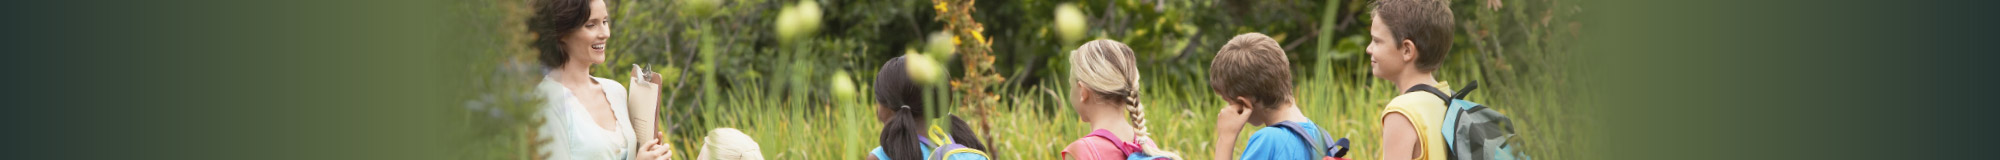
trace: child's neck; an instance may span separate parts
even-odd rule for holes
[[[1093,130],[1098,129],[1102,129],[1110,131],[1121,136],[1129,136],[1131,131],[1135,130],[1129,121],[1123,120],[1115,120],[1101,119],[1101,120],[1089,122]]]
[[[1392,81],[1397,85],[1397,92],[1407,91],[1414,86],[1420,84],[1429,85],[1435,87],[1440,87],[1438,82],[1436,80],[1432,75],[1432,73],[1426,72],[1420,73],[1411,73],[1407,76],[1403,76],[1397,80]]]
[[[1122,139],[1127,140],[1133,136],[1136,129],[1131,125],[1132,123],[1126,119],[1128,115],[1121,112],[1100,112],[1096,115],[1093,115],[1084,121],[1091,126],[1093,130],[1100,129],[1106,130],[1111,132]],[[1104,107],[1102,106],[1090,106],[1093,107]]]
[[[1280,107],[1279,108],[1268,111],[1271,116],[1268,116],[1261,120],[1256,124],[1265,125],[1271,125],[1276,123],[1285,121],[1304,122],[1311,121],[1306,117],[1305,117],[1295,104],[1287,102]],[[1255,111],[1258,112],[1267,112],[1265,111]]]

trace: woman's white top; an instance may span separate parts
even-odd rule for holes
[[[610,104],[616,122],[613,130],[607,130],[596,122],[578,98],[574,97],[569,89],[558,83],[551,77],[545,77],[537,87],[538,92],[542,93],[547,104],[539,114],[548,121],[539,129],[541,137],[552,141],[542,147],[540,152],[549,154],[551,160],[622,160],[631,159],[638,146],[634,134],[631,122],[627,115],[626,92],[620,83],[609,79],[591,77],[602,89],[606,98],[602,100]]]

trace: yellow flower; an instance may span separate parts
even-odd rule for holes
[[[974,39],[979,40],[983,42],[986,41],[981,32],[978,32],[976,31],[971,33]]]
[[[947,5],[944,3],[938,3],[933,7],[939,12],[947,12],[948,10]]]
[[[950,39],[952,39],[952,44],[955,45],[961,45],[963,40],[956,36],[954,36]],[[975,35],[978,33],[974,33]]]

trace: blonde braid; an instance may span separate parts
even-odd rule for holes
[[[1135,134],[1134,143],[1141,147],[1141,151],[1150,155],[1164,157],[1176,160],[1182,159],[1177,153],[1173,153],[1160,148],[1157,142],[1150,138],[1150,134],[1145,125],[1144,113],[1142,104],[1138,103],[1135,95],[1127,99],[1133,101],[1126,108],[1131,118],[1131,123],[1135,129]]]
[[[1129,102],[1125,108],[1128,113],[1130,124],[1134,127],[1136,136],[1141,137],[1145,137],[1150,136],[1145,125],[1146,121],[1144,118],[1144,108],[1138,101],[1137,96],[1131,96],[1126,98]]]
[[[1139,81],[1141,77],[1135,65],[1124,67],[1128,78],[1129,76],[1125,94],[1128,105],[1125,107],[1130,118],[1129,120],[1133,126],[1135,132],[1134,143],[1139,145],[1144,153],[1155,156],[1166,157],[1172,160],[1176,160],[1183,159],[1176,153],[1170,152],[1160,148],[1157,142],[1150,138],[1150,133],[1146,125],[1144,105],[1140,102],[1139,97],[1140,88]],[[1124,57],[1128,60],[1137,59],[1134,57]],[[1119,54],[1122,56],[1132,56],[1129,54]],[[1135,62],[1127,62],[1126,64],[1130,65]]]

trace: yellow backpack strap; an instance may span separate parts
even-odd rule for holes
[[[967,148],[961,145],[955,145],[951,138],[942,127],[935,126],[931,126],[927,136],[937,144],[938,148],[933,148],[930,159],[951,159],[953,154],[970,153],[977,155],[978,159],[984,159],[992,157],[985,152],[977,149]]]
[[[943,128],[933,125],[929,128],[929,134],[926,135],[932,140],[934,144],[941,146],[952,144],[951,136],[947,135],[947,132],[944,131]]]

